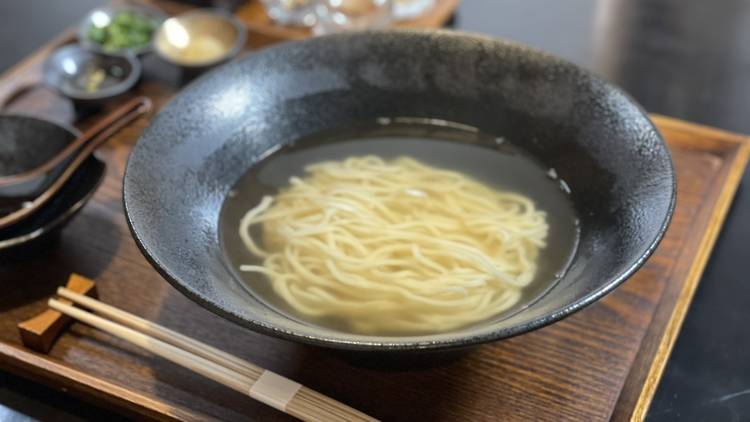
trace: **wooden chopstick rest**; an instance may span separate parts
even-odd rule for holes
[[[73,319],[54,309],[47,309],[42,313],[22,322],[17,325],[23,345],[40,353],[47,353],[50,349],[61,332]],[[96,288],[94,281],[74,273],[70,275],[66,287],[74,292],[91,297],[97,297]],[[67,304],[72,304],[72,302],[66,299],[60,299]]]

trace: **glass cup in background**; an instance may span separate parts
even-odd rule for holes
[[[319,0],[316,6],[317,22],[313,28],[313,32],[318,35],[344,31],[348,30],[381,29],[389,26],[393,19],[393,0]]]
[[[430,9],[434,7],[435,3],[435,0],[394,0],[393,11],[393,17],[397,20],[405,20],[414,19],[422,15]]]
[[[315,6],[318,2],[314,0],[261,0],[269,16],[277,23],[283,25],[312,26],[316,23]]]

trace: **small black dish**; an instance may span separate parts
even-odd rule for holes
[[[22,222],[0,230],[0,260],[19,259],[41,251],[45,247],[54,242],[61,230],[92,196],[103,179],[106,167],[105,163],[91,155],[47,204]],[[48,159],[75,139],[79,134],[77,130],[44,120],[28,116],[16,115],[0,115],[0,175],[8,175],[37,166]]]
[[[45,83],[63,95],[73,100],[76,107],[98,105],[122,95],[136,85],[142,73],[142,67],[136,56],[129,54],[115,56],[100,54],[83,48],[75,44],[68,44],[54,51],[45,62],[43,70]]]

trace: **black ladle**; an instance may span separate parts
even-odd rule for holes
[[[117,109],[56,155],[46,162],[36,168],[13,175],[0,177],[0,228],[7,227],[20,221],[32,214],[53,197],[81,164],[101,145],[108,140],[118,131],[152,108],[151,101],[145,97],[137,97]]]

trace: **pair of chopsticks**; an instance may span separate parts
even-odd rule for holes
[[[57,292],[59,296],[96,313],[86,311],[53,298],[48,303],[50,307],[72,318],[139,346],[153,353],[284,412],[305,421],[375,421],[377,420],[326,396],[279,375],[250,363],[230,354],[87,296],[82,295],[64,287],[59,287]]]

